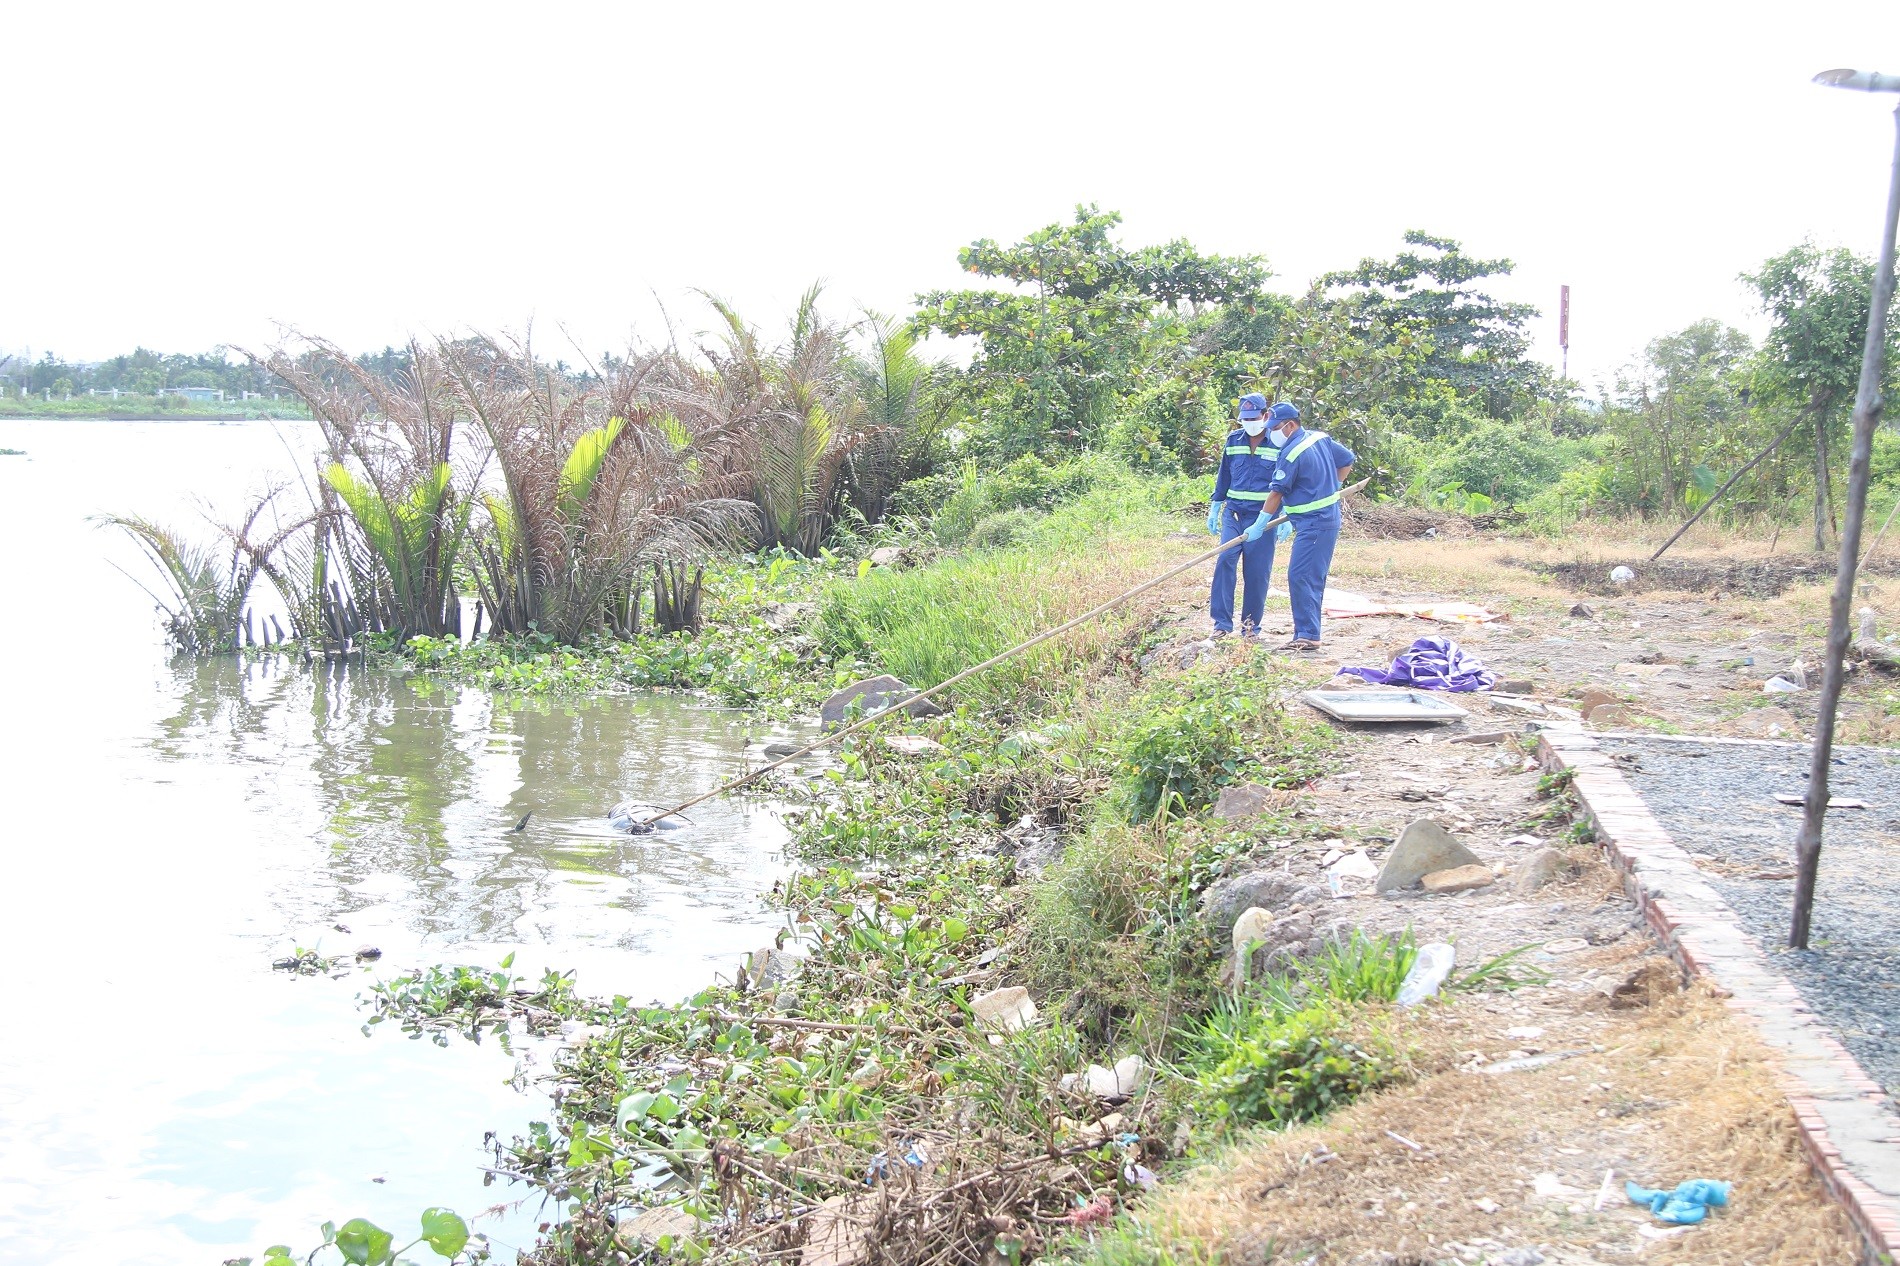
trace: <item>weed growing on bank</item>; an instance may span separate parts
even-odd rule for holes
[[[457,637],[415,637],[384,653],[416,671],[500,691],[534,694],[576,694],[638,689],[702,690],[723,702],[779,715],[809,708],[827,693],[862,675],[866,667],[851,656],[826,655],[801,628],[813,600],[831,578],[856,576],[862,564],[828,555],[807,561],[781,552],[743,560],[709,572],[705,581],[709,621],[699,633],[645,630],[626,638],[599,637],[573,646],[545,633],[485,637],[464,644]]]
[[[1132,823],[1126,806],[1154,763],[1207,791],[1268,768],[1293,781],[1324,768],[1326,743],[1262,703],[1226,718],[1229,746],[1207,749],[1195,727],[1167,720],[1222,692],[1270,700],[1292,683],[1267,656],[1242,646],[1183,677],[1128,681],[1100,658],[1036,733],[1004,732],[969,703],[929,725],[942,750],[920,759],[872,743],[847,745],[824,798],[799,819],[793,849],[803,868],[771,894],[785,921],[779,935],[711,987],[680,1004],[652,1006],[560,996],[547,1009],[597,1033],[559,1056],[555,1117],[497,1149],[496,1170],[533,1184],[563,1208],[534,1260],[545,1264],[629,1260],[638,1252],[763,1258],[832,1242],[877,1244],[886,1256],[1021,1260],[1041,1254],[1064,1230],[1099,1223],[1146,1190],[1171,1163],[1263,1111],[1216,1112],[1223,1086],[1275,1082],[1273,1067],[1243,1078],[1239,1039],[1272,1044],[1234,1020],[1235,1050],[1218,1057],[1198,1030],[1219,1000],[1219,948],[1198,912],[1205,887],[1243,862],[1259,840],[1221,824],[1160,814]],[[1349,1046],[1373,990],[1348,984],[1378,974],[1362,959],[1306,980],[1300,1013],[1328,1019],[1284,1061],[1282,1080],[1306,1078],[1280,1115],[1302,1118],[1400,1074],[1368,1039]],[[487,1000],[496,979],[419,974],[383,997],[493,1027]],[[1018,855],[1025,821],[1070,841],[1036,883]],[[1025,1023],[984,1020],[979,998],[1024,985],[1037,1013]],[[1235,1018],[1263,1003],[1227,1001]]]

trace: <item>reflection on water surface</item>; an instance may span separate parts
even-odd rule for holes
[[[286,978],[268,966],[295,943],[335,953],[374,943],[385,974],[436,961],[493,965],[512,951],[520,974],[575,967],[583,989],[644,999],[680,997],[769,937],[774,923],[758,898],[779,873],[783,831],[763,806],[733,797],[699,807],[696,830],[633,838],[612,833],[603,814],[620,797],[677,803],[739,770],[748,719],[692,699],[638,695],[574,702],[512,700],[358,667],[309,670],[283,659],[174,661],[160,649],[146,599],[112,567],[137,568],[136,557],[86,518],[108,508],[190,523],[192,495],[229,508],[245,490],[294,468],[310,437],[295,426],[0,422],[0,444],[29,452],[0,465],[0,591],[11,596],[0,638],[8,701],[0,731],[0,785],[9,827],[0,834],[0,954],[16,984],[0,1033],[0,1259],[10,1263],[211,1263],[279,1241],[308,1246],[320,1221],[364,1215],[402,1234],[429,1204],[476,1213],[509,1193],[480,1183],[483,1130],[517,1131],[544,1103],[508,1085],[516,1061],[491,1044],[409,1042],[395,1030],[364,1037],[354,997],[371,978]],[[478,1222],[505,1244],[526,1242],[536,1209]],[[548,1052],[516,1049],[539,1069]]]

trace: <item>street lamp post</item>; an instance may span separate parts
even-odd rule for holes
[[[1879,257],[1873,281],[1869,321],[1855,403],[1848,495],[1833,593],[1820,699],[1801,828],[1797,840],[1797,880],[1789,940],[1791,948],[1807,949],[1829,787],[1832,743],[1850,633],[1851,609],[1868,491],[1872,443],[1882,407],[1880,392],[1887,314],[1893,300],[1896,226],[1900,221],[1900,110],[1897,106],[1895,153]],[[1815,82],[1832,87],[1872,92],[1900,93],[1900,76],[1850,70],[1830,70],[1815,76]]]

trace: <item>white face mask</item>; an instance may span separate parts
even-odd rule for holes
[[[1248,437],[1259,437],[1266,429],[1267,424],[1264,418],[1253,419],[1240,421],[1240,427]]]
[[[1269,442],[1277,448],[1285,445],[1287,437],[1282,433],[1276,429],[1268,435]]]

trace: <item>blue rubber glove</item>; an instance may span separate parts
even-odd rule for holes
[[[1257,515],[1253,522],[1243,531],[1243,537],[1246,542],[1250,543],[1258,541],[1264,534],[1270,518],[1264,511]]]
[[[1225,505],[1225,501],[1212,501],[1210,505],[1209,515],[1207,524],[1209,533],[1218,537],[1221,532],[1221,520]]]
[[[1283,544],[1293,536],[1293,528],[1290,519],[1281,523],[1276,531],[1276,541]]]
[[[1626,1182],[1626,1194],[1632,1203],[1648,1206],[1653,1214],[1662,1221],[1678,1225],[1692,1225],[1705,1220],[1709,1208],[1727,1206],[1731,1190],[1730,1183],[1714,1180],[1696,1179],[1681,1183],[1674,1191],[1663,1191],[1644,1188],[1633,1182]]]

